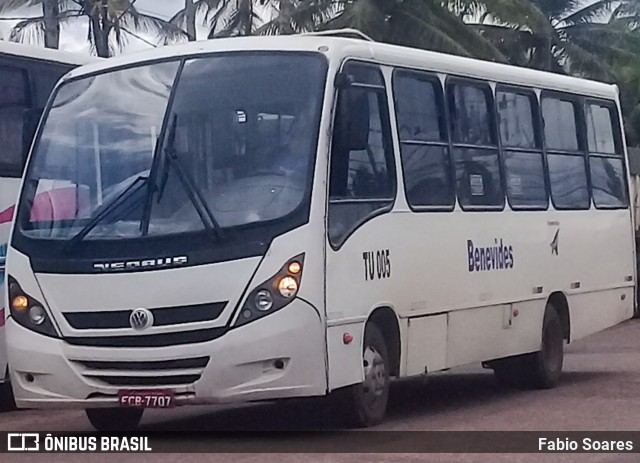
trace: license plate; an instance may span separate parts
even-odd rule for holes
[[[161,389],[159,390],[121,390],[118,394],[120,406],[124,407],[145,408],[170,408],[175,406],[174,399],[174,391]]]

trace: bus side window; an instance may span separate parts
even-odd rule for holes
[[[545,177],[544,159],[539,128],[541,124],[539,118],[539,110],[535,93],[529,90],[504,87],[499,87],[496,95],[500,135],[503,156],[507,190],[510,206],[515,210],[543,210],[548,208],[548,198]]]
[[[10,177],[21,177],[24,161],[24,140],[23,140],[25,117],[29,107],[28,81],[26,72],[20,69],[0,67],[0,148],[0,175]]]
[[[390,124],[385,89],[380,73],[378,85],[358,86],[357,82],[341,90],[339,94],[332,147],[329,200],[328,234],[332,245],[339,246],[354,229],[369,218],[387,210],[393,204],[395,197],[396,183],[392,144],[390,134]],[[354,68],[379,74],[379,70],[375,67],[360,65],[347,65],[344,72],[349,72]]]
[[[483,82],[454,79],[450,79],[447,85],[447,95],[449,103],[458,199],[462,208],[466,210],[490,209],[494,210],[503,208],[505,199],[502,184],[502,179],[497,145],[496,126],[494,118],[492,90],[489,85]]]
[[[550,94],[543,94],[541,106],[544,125],[544,131],[551,196],[555,209],[571,210],[590,209],[590,197],[587,176],[587,164],[579,130],[578,105],[574,98],[569,96]]]
[[[615,104],[607,102],[594,102],[586,103],[585,109],[592,193],[593,198],[596,208],[626,208],[629,204],[620,126]]]
[[[441,210],[452,210],[455,204],[455,189],[452,173],[442,87],[438,77],[422,72],[395,70],[393,81],[395,106],[401,150],[401,157],[407,201],[412,208],[425,208]]]

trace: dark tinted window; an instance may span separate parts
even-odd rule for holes
[[[23,151],[24,142],[23,138],[25,114],[29,106],[29,99],[27,75],[23,70],[0,67],[0,147],[0,174],[4,176],[20,176],[22,169],[24,156]]]
[[[565,151],[575,151],[579,150],[578,135],[578,128],[575,104],[571,101],[552,97],[545,97],[542,101],[542,111],[544,123],[544,132],[547,149]]]
[[[492,104],[491,91],[489,85],[455,84],[448,85],[448,92],[453,131],[453,138],[454,142],[477,145],[495,145],[495,140],[492,119],[492,113],[491,108]]]
[[[624,161],[622,155],[622,148],[620,126],[616,118],[617,111],[615,105],[611,103],[588,102],[585,106],[585,113],[589,154],[589,162],[591,177],[592,195],[596,208],[626,208],[629,203]]]
[[[504,158],[507,188],[507,192],[512,208],[517,209],[546,208],[548,204],[548,200],[545,182],[545,177],[543,157],[542,153],[536,152],[505,151],[503,154]]]
[[[35,85],[35,97],[34,106],[37,108],[44,108],[53,89],[62,76],[68,72],[73,68],[59,67],[34,67],[30,69],[30,76]]]
[[[361,223],[374,214],[391,206],[395,198],[396,182],[393,158],[388,107],[384,86],[380,89],[368,87],[356,79],[354,84],[340,91],[331,158],[329,213],[329,238],[332,244],[339,245]],[[353,76],[363,75],[370,81],[372,73],[377,73],[382,83],[382,76],[377,67],[355,64],[348,64],[344,71]]]
[[[496,95],[498,112],[501,141],[503,147],[533,148],[537,147],[535,132],[534,118],[535,100],[535,94],[531,94],[517,93],[505,91],[498,91]]]
[[[468,148],[455,148],[455,166],[456,170],[458,198],[462,206],[470,208],[500,207],[504,205],[504,197],[502,189],[498,155],[497,150],[491,150]]]
[[[612,108],[607,106],[592,103],[586,105],[586,120],[587,130],[588,150],[592,153],[614,154],[621,151],[617,148],[616,138],[614,135],[614,127],[618,125],[616,123],[614,126]]]
[[[492,93],[489,85],[484,83],[452,80],[447,86],[447,92],[451,119],[452,119],[454,149],[453,154],[456,178],[456,187],[459,203],[463,209],[498,209],[504,206],[504,196],[498,151],[495,146],[496,140]]]
[[[551,194],[554,206],[558,209],[588,209],[590,205],[590,195],[588,185],[586,154],[582,151],[585,144],[580,127],[577,109],[577,103],[569,96],[555,94],[543,95],[541,106],[544,126],[545,145],[547,150],[547,161]]]
[[[510,204],[513,209],[545,209],[548,205],[548,200],[545,181],[544,159],[536,133],[539,119],[537,101],[535,94],[524,90],[517,90],[503,89],[496,92],[501,142],[503,153],[507,192]]]
[[[439,81],[417,73],[397,72],[394,77],[394,94],[400,139],[404,142],[419,141],[446,141],[446,134],[443,123],[444,117],[441,101],[441,89]]]
[[[455,202],[455,193],[451,173],[451,163],[446,135],[442,90],[439,79],[426,74],[413,72],[397,71],[394,77],[394,91],[398,129],[401,145],[401,154],[407,200],[412,207],[431,207],[452,208]]]
[[[590,164],[592,188],[592,193],[595,205],[601,208],[613,208],[626,207],[628,203],[625,172],[623,159],[610,157],[596,156],[590,157]]]
[[[585,165],[585,160],[584,156],[565,154],[549,154],[547,158],[552,196],[555,207],[559,209],[588,209],[590,204]]]

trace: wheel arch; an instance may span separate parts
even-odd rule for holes
[[[562,323],[563,329],[563,336],[566,341],[570,343],[571,337],[571,325],[569,305],[568,300],[565,294],[559,290],[555,292],[551,293],[547,301],[547,304],[550,304],[554,307],[558,314]]]
[[[400,373],[401,357],[401,343],[400,324],[396,312],[389,305],[384,305],[376,308],[371,312],[365,324],[365,332],[367,326],[371,324],[375,325],[380,331],[384,338],[388,351],[389,359],[391,366],[391,375],[398,377]]]

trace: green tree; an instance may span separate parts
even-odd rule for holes
[[[97,55],[101,57],[108,57],[112,55],[116,47],[121,48],[127,41],[127,36],[147,41],[139,33],[153,33],[163,38],[183,36],[184,31],[169,22],[156,17],[142,13],[135,8],[136,0],[0,0],[0,14],[20,7],[27,6],[43,5],[43,16],[24,18],[13,28],[11,38],[16,41],[28,41],[34,37],[38,39],[51,37],[51,41],[47,44],[53,48],[58,48],[60,25],[75,20],[85,18],[89,23],[89,30],[88,39]],[[56,3],[55,7],[50,5],[52,1]]]
[[[0,3],[0,14],[4,14],[24,6],[39,6],[42,11],[42,16],[34,23],[41,31],[44,41],[45,47],[55,49],[59,48],[60,36],[60,7],[62,2],[58,0],[2,0]],[[19,25],[19,30],[31,23],[29,19],[23,19]]]
[[[205,17],[205,22],[212,15],[219,10],[227,7],[228,0],[184,0],[184,7],[175,14],[169,21],[171,23],[184,30],[189,41],[193,41],[197,40],[197,16],[204,13]]]

